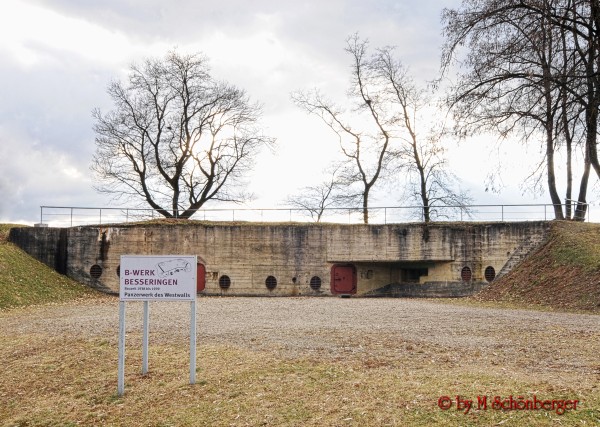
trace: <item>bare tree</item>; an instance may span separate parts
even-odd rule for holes
[[[250,196],[243,191],[243,175],[252,168],[255,155],[262,146],[273,143],[272,139],[264,136],[257,126],[261,113],[260,106],[250,101],[245,92],[229,84],[214,80],[210,75],[206,58],[199,55],[182,55],[176,52],[169,52],[164,59],[147,59],[142,66],[132,66],[126,83],[112,82],[107,90],[114,103],[114,110],[104,114],[98,108],[92,113],[95,119],[96,147],[92,168],[99,180],[98,191],[112,194],[117,198],[138,200],[146,203],[165,217],[189,218],[208,201],[242,202]]]
[[[445,155],[446,150],[441,142],[444,132],[443,127],[427,121],[424,115],[441,115],[432,103],[431,95],[424,89],[417,86],[402,63],[394,57],[392,47],[385,47],[377,51],[371,64],[374,76],[381,81],[381,85],[384,89],[381,96],[387,99],[395,113],[392,120],[394,136],[402,142],[395,150],[395,154],[400,160],[400,169],[404,172],[408,182],[405,194],[407,199],[417,203],[422,207],[422,217],[425,222],[429,222],[433,216],[446,216],[440,208],[444,206],[455,206],[468,213],[468,205],[472,200],[466,191],[461,190],[457,176],[448,170]],[[424,134],[418,131],[419,124],[426,130]]]
[[[435,135],[429,135],[427,143],[423,144],[412,142],[403,148],[406,152],[403,156],[411,156],[413,162],[405,162],[401,170],[405,170],[407,183],[405,190],[404,197],[411,202],[420,206],[420,217],[426,222],[436,219],[447,219],[456,218],[457,213],[469,216],[471,212],[470,205],[473,201],[468,192],[461,188],[459,178],[449,169],[445,155],[446,149]]]
[[[571,218],[572,213],[569,207],[563,212],[557,186],[555,167],[556,153],[564,147],[566,151],[566,199],[570,203],[572,197],[573,165],[572,161],[574,144],[581,144],[584,152],[584,164],[581,176],[577,206],[573,218],[580,219],[585,217],[587,185],[591,165],[600,173],[596,146],[600,92],[600,62],[598,58],[600,35],[600,8],[596,0],[465,0],[460,9],[443,11],[447,40],[443,53],[443,64],[446,68],[458,57],[457,52],[464,45],[467,49],[459,64],[467,71],[460,75],[447,103],[453,108],[461,132],[465,135],[480,131],[496,131],[501,137],[518,136],[526,143],[543,140],[545,165],[540,170],[546,172],[547,186],[557,219]]]
[[[346,159],[345,165],[340,172],[340,180],[347,186],[346,201],[352,206],[360,203],[364,224],[369,222],[369,201],[373,188],[391,161],[390,150],[390,135],[387,129],[388,121],[385,108],[374,95],[380,90],[374,87],[367,54],[367,43],[355,35],[347,39],[346,52],[352,57],[351,76],[351,86],[347,94],[355,104],[355,111],[359,114],[353,118],[351,112],[326,99],[319,91],[305,92],[298,92],[292,95],[293,101],[308,112],[319,116],[338,136],[341,150]],[[355,129],[351,123],[353,120],[358,123],[362,130]]]
[[[308,212],[313,220],[320,222],[325,211],[340,205],[339,192],[341,188],[341,184],[338,174],[340,166],[331,169],[330,173],[327,179],[315,186],[310,186],[304,187],[298,195],[293,195],[288,197],[285,202],[287,206],[295,208],[299,210]]]
[[[295,93],[293,97],[294,101],[308,112],[319,116],[338,136],[341,149],[346,161],[339,174],[339,181],[346,190],[337,199],[351,206],[361,205],[364,222],[368,222],[369,198],[377,182],[397,175],[398,170],[404,171],[401,180],[405,179],[410,189],[407,193],[409,199],[416,201],[422,206],[424,221],[431,221],[431,207],[452,204],[464,205],[469,199],[466,193],[454,190],[455,178],[447,169],[439,139],[430,136],[433,126],[423,117],[431,112],[432,104],[425,90],[419,88],[409,76],[406,69],[393,55],[393,47],[378,49],[371,55],[367,54],[368,42],[360,39],[356,34],[347,39],[346,50],[352,58],[351,86],[348,95],[353,104],[350,109],[344,109],[328,100],[318,91]],[[417,131],[417,122],[428,130],[423,134]]]

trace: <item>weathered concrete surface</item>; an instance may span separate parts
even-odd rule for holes
[[[66,274],[67,270],[67,244],[68,229],[60,228],[14,228],[10,230],[9,240],[26,251],[30,255],[62,274]]]
[[[493,223],[453,223],[365,225],[279,223],[269,224],[245,223],[216,223],[189,221],[178,225],[125,225],[75,227],[66,229],[40,228],[21,228],[11,230],[10,239],[32,255],[55,268],[61,267],[68,276],[104,291],[119,292],[118,268],[121,254],[171,254],[196,255],[206,269],[206,294],[260,295],[331,295],[331,269],[335,264],[351,264],[357,268],[357,295],[377,294],[376,290],[386,287],[391,296],[464,296],[486,285],[485,269],[491,267],[496,274],[507,271],[506,264],[527,253],[546,238],[549,222]],[[275,290],[266,289],[265,281],[269,275],[278,279]],[[219,278],[225,275],[230,278],[231,285],[227,290],[219,287]],[[101,277],[94,278],[89,274],[92,266],[101,267]],[[471,280],[463,280],[461,272],[467,266],[471,272]],[[318,278],[321,284],[319,289],[311,288],[310,283]]]

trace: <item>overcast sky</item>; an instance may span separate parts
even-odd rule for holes
[[[264,131],[278,140],[277,151],[262,153],[250,187],[257,197],[252,207],[279,207],[283,199],[303,186],[318,184],[320,171],[337,155],[336,137],[315,117],[308,116],[290,101],[290,92],[318,87],[334,96],[343,94],[348,84],[348,58],[343,49],[346,37],[357,32],[374,46],[396,45],[398,56],[422,82],[437,77],[442,42],[440,16],[443,7],[457,7],[459,0],[379,0],[330,0],[322,1],[240,0],[201,1],[186,0],[4,0],[0,24],[0,222],[39,222],[40,205],[67,206],[109,206],[111,201],[95,192],[89,167],[95,147],[91,111],[97,107],[107,112],[112,106],[105,90],[111,79],[123,79],[130,65],[147,57],[160,57],[173,47],[184,53],[202,52],[209,57],[213,75],[245,89],[252,99],[264,104]],[[484,192],[485,171],[494,155],[480,140],[463,143],[451,152],[451,162],[478,203],[513,202],[548,202],[546,197],[535,200],[528,196],[521,198],[517,183],[507,179],[505,191],[497,197]],[[383,190],[373,204],[392,205],[400,203]],[[514,147],[504,149],[522,159],[523,152]]]

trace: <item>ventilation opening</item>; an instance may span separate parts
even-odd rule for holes
[[[461,277],[462,281],[467,282],[471,281],[472,277],[472,273],[470,268],[466,266],[461,270]]]
[[[419,283],[422,276],[428,276],[428,268],[407,268],[402,270],[402,281],[406,283]]]
[[[496,275],[495,269],[491,266],[487,266],[484,273],[484,276],[487,282],[490,282],[494,280]]]
[[[229,289],[231,285],[231,281],[229,276],[225,275],[222,275],[219,279],[219,285],[221,289]]]
[[[96,264],[90,268],[90,273],[89,271],[90,276],[94,279],[98,279],[102,274],[102,267]]]
[[[322,284],[321,278],[317,276],[313,276],[310,281],[310,287],[315,291],[320,289]]]
[[[268,276],[265,281],[265,284],[268,290],[269,289],[271,291],[275,289],[277,285],[277,279],[273,276]]]
[[[120,276],[120,266],[121,265],[117,266],[116,273],[119,278]]]

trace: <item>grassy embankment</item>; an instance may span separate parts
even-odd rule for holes
[[[57,273],[42,263],[34,259],[7,240],[9,229],[17,225],[5,224],[0,224],[0,309],[28,306],[33,305],[64,302],[79,298],[92,297],[99,294],[85,286]]]
[[[516,307],[531,307],[575,311],[600,312],[600,224],[590,223],[552,222],[549,237],[547,241],[514,269],[505,276],[495,281],[487,288],[471,299],[478,301],[512,304]]]

